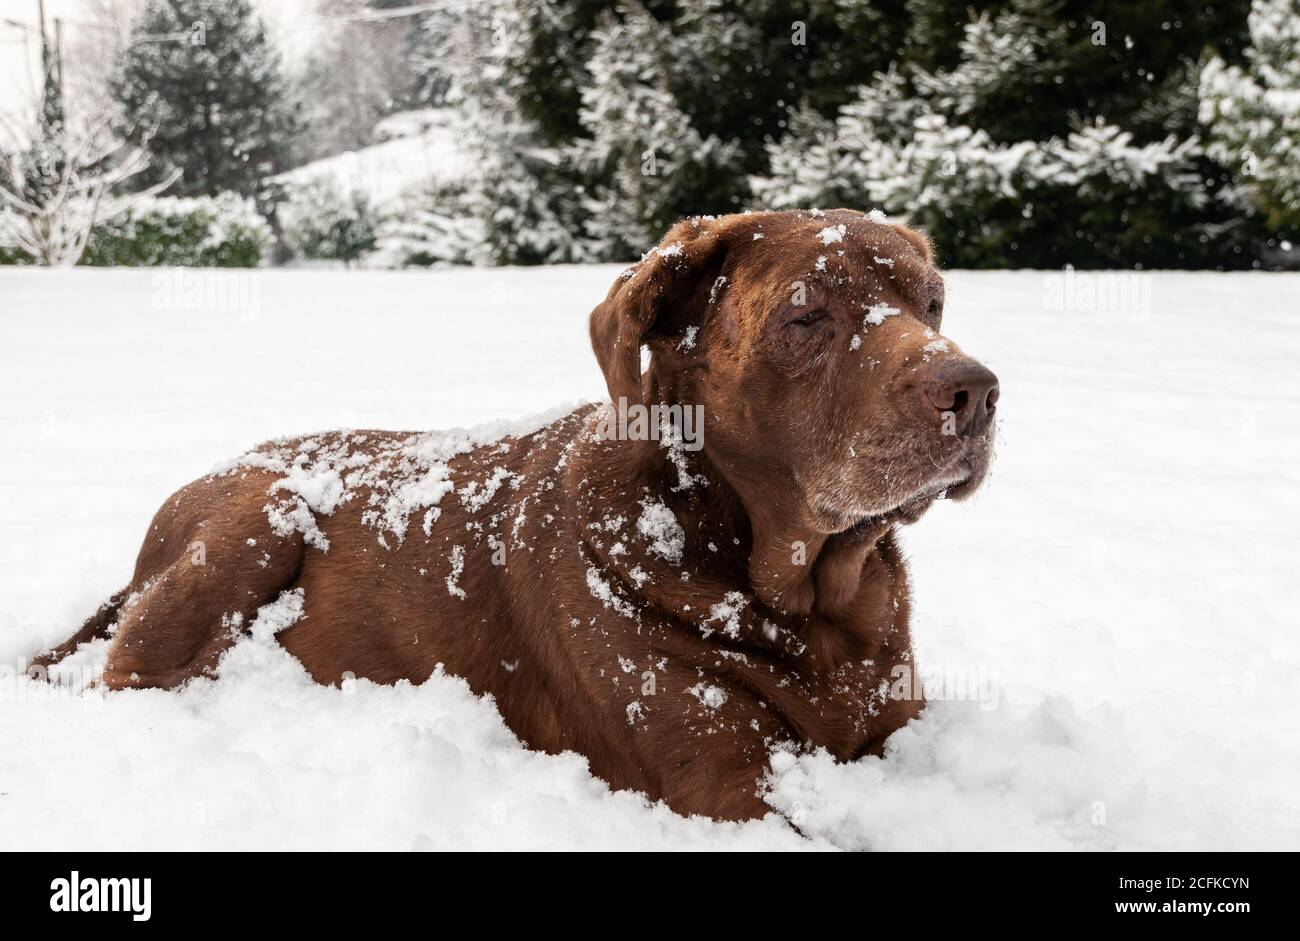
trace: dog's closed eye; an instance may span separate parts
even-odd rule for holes
[[[823,309],[815,309],[801,313],[788,321],[786,326],[791,326],[799,328],[808,328],[816,325],[828,320],[829,316],[828,312]]]

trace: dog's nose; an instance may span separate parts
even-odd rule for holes
[[[965,436],[977,434],[987,427],[992,417],[999,394],[998,379],[992,371],[973,359],[935,364],[921,382],[926,402],[939,413],[941,426],[945,433]]]

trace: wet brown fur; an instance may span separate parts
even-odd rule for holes
[[[306,615],[277,638],[320,683],[336,684],[349,675],[386,683],[426,680],[438,665],[494,698],[507,724],[529,746],[551,752],[574,749],[613,787],[637,789],[683,813],[742,820],[765,814],[760,785],[773,745],[822,746],[842,760],[880,752],[887,737],[919,713],[922,703],[881,694],[901,668],[912,669],[907,578],[894,529],[920,515],[945,481],[966,493],[983,477],[988,444],[942,442],[918,399],[918,374],[964,353],[925,354],[940,279],[923,235],[845,210],[823,213],[761,213],[682,221],[649,256],[625,273],[591,315],[591,338],[613,399],[704,405],[704,450],[687,453],[686,479],[660,442],[606,439],[597,433],[603,406],[586,406],[530,435],[472,449],[449,462],[457,491],[504,468],[509,481],[481,507],[453,492],[443,497],[428,536],[415,513],[400,542],[364,522],[365,493],[317,519],[328,552],[272,527],[265,508],[279,473],[247,465],[194,481],[166,501],[150,526],[130,584],[37,665],[47,667],[88,639],[113,636],[103,681],[108,688],[172,687],[219,672],[221,656],[267,604],[287,590],[303,589]],[[676,563],[658,554],[636,524],[647,503],[670,507],[686,540]],[[312,436],[312,443],[359,453],[408,436],[369,430]],[[793,284],[833,319],[811,329],[790,321]],[[848,351],[854,327],[873,302],[901,311],[861,330],[861,349]],[[844,224],[844,239],[824,245],[820,232]],[[640,374],[641,346],[653,352],[650,370]],[[458,578],[450,561],[458,545],[465,559]],[[196,541],[204,544],[202,565],[192,561]]]

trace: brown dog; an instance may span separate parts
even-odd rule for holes
[[[267,604],[281,598],[279,640],[320,683],[335,684],[350,674],[383,683],[426,680],[439,664],[494,698],[508,725],[532,748],[578,751],[611,786],[640,790],[683,813],[741,820],[765,813],[759,785],[773,746],[823,746],[842,760],[880,751],[886,738],[920,711],[921,702],[889,695],[899,670],[912,670],[906,575],[892,529],[916,519],[940,495],[963,497],[979,484],[987,468],[997,387],[994,375],[937,335],[945,290],[923,235],[850,210],[747,214],[686,220],[617,281],[591,316],[591,338],[615,406],[586,406],[533,433],[486,443],[461,435],[341,432],[269,443],[175,493],[153,519],[130,584],[40,664],[48,665],[89,639],[113,635],[103,682],[110,688],[173,687],[216,670],[221,656]],[[677,406],[646,418],[644,405]]]

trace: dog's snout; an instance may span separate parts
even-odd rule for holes
[[[950,416],[955,433],[962,435],[974,435],[984,430],[991,420],[999,394],[998,379],[992,371],[974,360],[938,363],[930,367],[921,384],[925,400],[939,414],[941,422]]]

